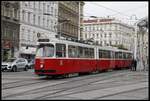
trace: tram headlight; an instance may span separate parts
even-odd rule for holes
[[[40,68],[43,68],[45,66],[42,64],[40,64]]]

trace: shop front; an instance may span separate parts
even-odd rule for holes
[[[27,47],[21,47],[20,56],[21,57],[29,60],[34,59],[35,55],[36,49],[35,47],[31,47],[25,48]]]
[[[0,53],[2,53],[1,57],[2,55],[2,60],[5,61],[10,58],[13,57],[13,51],[12,42],[9,40],[2,40],[2,52]]]

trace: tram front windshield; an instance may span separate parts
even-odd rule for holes
[[[39,57],[53,57],[54,55],[54,45],[50,44],[40,44],[37,49],[36,56]]]

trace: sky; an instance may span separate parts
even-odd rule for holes
[[[99,1],[99,2],[90,1],[86,2],[85,1],[84,10],[84,16],[85,18],[89,18],[89,16],[104,17],[111,16],[109,17],[114,17],[122,21],[123,22],[130,24],[132,24],[138,20],[139,19],[143,18],[147,16],[148,18],[148,0],[147,2],[145,1],[134,2],[124,1],[120,2],[116,1],[103,2]],[[137,19],[137,20],[135,19],[136,17]]]

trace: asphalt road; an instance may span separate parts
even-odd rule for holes
[[[59,78],[53,79],[55,78],[50,78],[40,77],[34,74],[34,70],[30,69],[29,71],[9,72],[2,72],[2,100],[13,99],[20,99],[27,100],[25,99],[39,100],[66,99],[70,100],[79,99],[94,99],[98,100],[105,99],[132,99],[139,99],[137,100],[149,99],[148,92],[148,72],[146,71],[139,71],[121,70],[111,71],[95,74],[65,78],[63,79]]]

